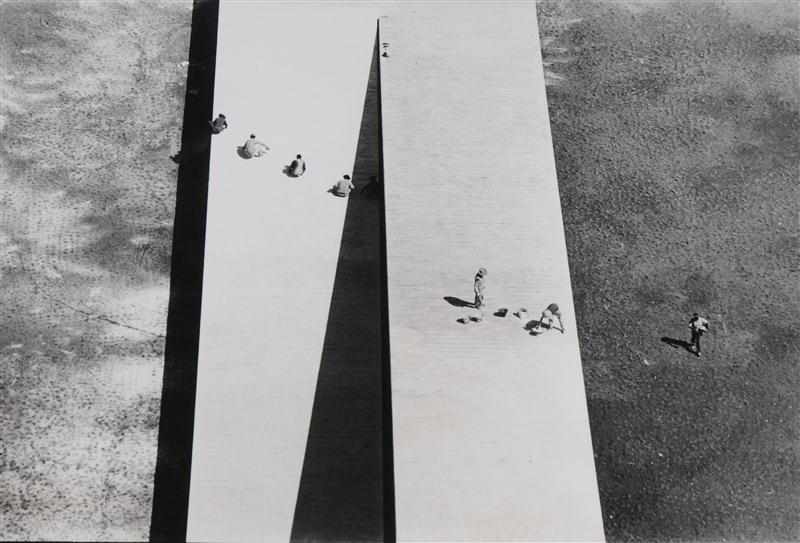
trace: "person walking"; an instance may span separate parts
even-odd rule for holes
[[[257,140],[255,135],[251,134],[249,138],[242,147],[242,154],[247,158],[259,157],[265,154],[270,149],[267,145]]]
[[[475,296],[474,307],[482,314],[482,308],[486,306],[485,298],[486,282],[487,270],[481,267],[477,272],[474,279],[474,292]]]
[[[701,357],[701,351],[700,340],[702,335],[709,330],[710,323],[707,319],[700,317],[698,313],[694,313],[689,322],[689,327],[691,335],[689,350],[694,353],[697,357]]]
[[[212,121],[209,121],[209,125],[211,126],[211,130],[213,134],[218,134],[225,130],[228,126],[225,115],[220,113],[217,118]]]
[[[287,170],[288,175],[295,177],[300,177],[305,173],[306,169],[306,164],[302,156],[303,155],[298,154],[288,167]]]
[[[350,192],[355,188],[353,184],[349,175],[344,175],[331,189],[332,194],[339,197],[345,197],[349,196]]]

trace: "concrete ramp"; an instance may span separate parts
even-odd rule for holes
[[[600,541],[604,539],[548,117],[534,3],[440,3],[381,18],[381,82],[385,192],[396,525],[398,541]],[[533,337],[523,327],[553,301],[563,311],[566,334],[554,330]],[[456,319],[472,317],[473,277],[479,267],[487,268],[487,310],[481,323],[460,324]],[[531,316],[520,320],[510,314],[523,306]],[[510,310],[504,318],[492,315],[499,307]]]
[[[214,113],[226,113],[230,128],[212,138],[205,261],[187,535],[188,541],[394,541],[468,541],[601,541],[603,536],[547,111],[534,5],[493,3],[299,3],[231,1],[220,6]],[[524,326],[552,301],[561,305],[567,331],[530,336]],[[473,278],[478,267],[488,268],[487,310],[481,323],[470,322]],[[243,159],[236,150],[252,132],[272,148],[264,158]],[[358,190],[345,200],[325,192],[343,173],[351,173]],[[281,170],[299,152],[310,165],[302,178],[288,178]],[[519,320],[510,314],[524,306],[531,316]],[[509,310],[504,318],[492,314],[501,306]],[[376,21],[382,15],[376,51]]]
[[[377,14],[369,10],[324,3],[223,2],[220,9],[214,112],[226,114],[230,128],[212,138],[209,196],[192,467],[187,536],[189,541],[268,542],[296,539],[318,540],[341,533],[342,518],[349,514],[344,496],[340,512],[325,508],[345,485],[328,483],[344,479],[326,468],[327,453],[343,450],[324,418],[312,423],[312,413],[325,408],[336,395],[346,404],[354,379],[373,379],[360,360],[346,361],[348,369],[336,380],[337,329],[329,328],[329,317],[347,317],[347,307],[331,310],[332,299],[347,298],[348,282],[336,278],[349,202],[325,192],[342,174],[355,172],[359,184],[369,168],[356,158],[376,33]],[[362,402],[363,417],[351,423],[349,432],[365,443],[380,442],[380,427],[371,421],[369,390]],[[236,151],[252,133],[272,148],[263,158],[245,160]],[[305,156],[309,168],[302,178],[288,178],[282,171],[298,152]],[[380,495],[380,470],[351,487],[362,495]],[[374,522],[359,527],[358,533],[374,534],[380,529],[379,513],[369,513]],[[326,515],[335,516],[332,528],[323,522]],[[346,241],[355,236],[347,229]]]

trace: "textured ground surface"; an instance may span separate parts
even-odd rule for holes
[[[800,118],[798,7],[792,2],[728,3],[539,2],[543,51],[548,71],[548,96],[599,480],[607,534],[609,541],[687,539],[768,541],[800,539],[800,489],[798,417],[800,293],[798,289],[798,165]],[[686,321],[694,310],[709,315],[713,325],[701,359],[659,341],[664,336],[686,340]]]
[[[192,2],[163,1],[159,2],[2,2],[0,8],[0,315],[0,537],[8,539],[146,539],[149,522],[165,324],[176,165],[168,159],[179,147]]]

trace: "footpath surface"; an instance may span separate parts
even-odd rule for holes
[[[381,75],[396,516],[398,541],[599,541],[604,540],[551,139],[534,4],[442,3],[415,7],[381,18],[380,39],[389,56],[381,58]],[[473,301],[472,280],[479,266],[488,269],[487,308],[483,322],[462,324],[456,320],[473,314],[462,302]],[[553,331],[534,337],[523,326],[552,302],[560,304],[567,333]],[[523,306],[530,311],[530,319],[520,320],[509,314]],[[492,316],[501,306],[510,309],[506,317]]]
[[[321,3],[221,2],[214,112],[226,114],[230,128],[212,139],[212,148],[194,442],[188,525],[189,541],[289,541],[296,506],[347,203],[325,192],[341,175],[353,169],[378,15],[375,10]],[[236,152],[252,132],[272,149],[266,156],[245,161]],[[281,171],[299,152],[307,158],[308,172],[295,180]]]
[[[520,3],[301,3],[230,1],[221,4],[214,113],[225,113],[231,126],[212,141],[201,331],[188,526],[188,541],[373,541],[386,534],[382,460],[382,359],[379,249],[379,198],[362,193],[340,200],[325,192],[341,174],[352,173],[359,188],[377,171],[375,127],[361,122],[377,114],[377,71],[370,69],[378,17],[389,56],[380,60],[383,125],[395,506],[398,541],[601,541],[603,536],[547,112],[534,6]],[[561,305],[568,333],[528,336],[522,320],[492,316],[494,309],[527,307],[533,317],[552,301]],[[485,321],[463,325],[455,321],[472,313],[457,300],[471,300],[473,274],[481,266],[489,270]],[[265,157],[245,160],[236,151],[252,132],[272,148]],[[281,169],[299,152],[308,159],[308,173],[297,180],[285,176]]]

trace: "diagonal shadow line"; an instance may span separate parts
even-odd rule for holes
[[[171,264],[170,290],[158,440],[149,540],[155,542],[178,542],[186,539],[196,386],[205,237],[211,135],[207,122],[212,116],[219,5],[219,0],[194,0],[192,16],[188,72],[176,197]]]
[[[377,44],[382,43],[379,18],[376,25],[376,43],[374,52],[373,63],[377,65],[377,97],[379,141],[378,147],[379,155],[379,180],[381,191],[381,217],[380,221],[381,233],[381,271],[382,287],[381,291],[382,329],[382,376],[383,392],[382,427],[383,446],[382,450],[384,543],[396,543],[396,525],[394,459],[391,372],[391,357],[389,323],[387,237],[386,232],[386,202],[385,198],[384,151],[383,141],[381,67]]]
[[[348,200],[326,332],[324,341],[310,426],[291,534],[291,541],[384,541],[384,514],[384,370],[388,362],[388,340],[384,302],[386,287],[383,218],[383,199],[381,195],[378,54],[378,41],[376,37],[366,92],[352,178],[355,188]],[[363,190],[374,176],[379,180]]]

